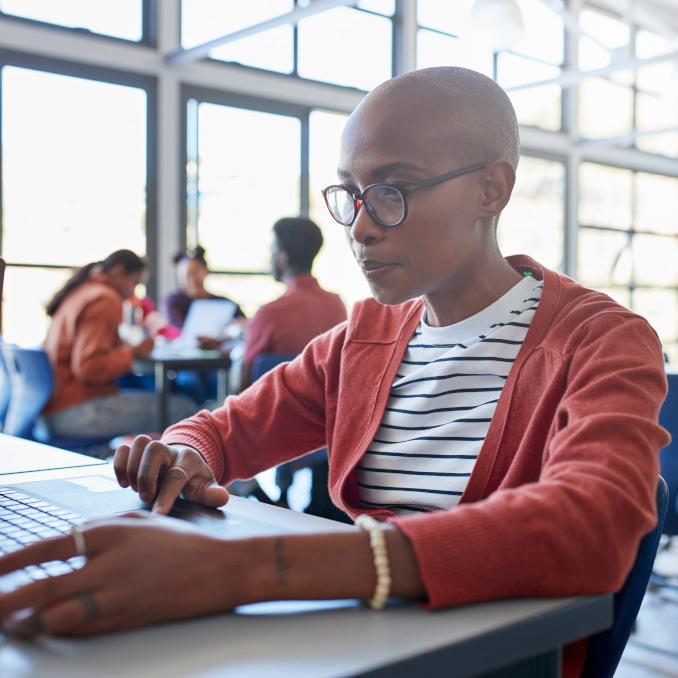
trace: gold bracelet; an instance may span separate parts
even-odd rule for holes
[[[361,530],[368,533],[373,554],[377,581],[373,596],[367,602],[370,607],[374,610],[379,610],[383,609],[390,593],[391,585],[391,579],[389,562],[384,533],[380,523],[375,520],[372,516],[366,515],[361,515],[355,520],[355,525]]]

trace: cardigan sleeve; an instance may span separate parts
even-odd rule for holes
[[[658,450],[669,441],[666,432],[657,424],[658,412],[665,395],[666,385],[660,343],[646,322],[637,316],[608,313],[606,318],[581,329],[576,346],[563,359],[567,365],[565,388],[545,450],[534,450],[545,458],[538,480],[518,487],[500,489],[479,502],[458,505],[454,510],[390,519],[407,537],[414,549],[431,608],[512,597],[581,595],[616,591],[621,587],[634,560],[639,541],[656,524],[655,497],[658,478]]]
[[[167,444],[185,444],[198,450],[210,465],[218,481],[225,484],[238,479],[251,478],[259,472],[322,447],[326,444],[325,413],[325,365],[331,344],[341,343],[344,327],[340,326],[312,341],[301,354],[291,362],[279,365],[258,380],[241,394],[227,398],[223,406],[211,412],[204,410],[192,417],[176,424],[165,431],[161,441]]]

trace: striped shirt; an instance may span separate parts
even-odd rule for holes
[[[541,297],[543,282],[530,277],[525,277],[489,307],[462,321],[448,327],[431,327],[425,323],[425,312],[408,345],[392,387],[380,427],[357,468],[357,478],[362,505],[367,508],[386,507],[401,515],[451,508],[457,504],[466,486],[485,438],[501,392],[527,333]]]

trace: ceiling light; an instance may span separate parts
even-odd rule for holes
[[[514,46],[524,35],[524,25],[522,13],[516,0],[476,0],[471,10],[471,29],[474,37],[488,44],[495,50],[508,49]]]

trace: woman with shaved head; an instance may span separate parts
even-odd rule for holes
[[[380,609],[389,595],[421,600],[432,609],[500,598],[578,595],[619,590],[627,575],[642,537],[654,524],[659,450],[668,440],[656,417],[666,389],[660,343],[644,319],[525,256],[503,258],[496,241],[496,221],[511,197],[519,155],[518,126],[508,97],[491,79],[461,68],[435,68],[395,78],[370,93],[349,118],[342,138],[338,182],[323,191],[328,209],[345,236],[375,298],[356,304],[348,321],[314,340],[298,358],[276,369],[213,412],[204,411],[168,429],[160,442],[142,436],[116,452],[115,469],[121,486],[131,486],[160,514],[167,514],[178,495],[211,506],[222,506],[229,497],[223,486],[325,445],[329,451],[329,490],[334,503],[359,524],[355,532],[242,539],[226,543],[165,518],[119,518],[84,526],[77,536],[44,541],[0,560],[0,573],[36,562],[71,557],[79,541],[89,555],[85,568],[42,591],[39,582],[0,599],[4,616],[33,606],[33,615],[13,625],[18,633],[90,633],[224,610],[254,600],[361,597]],[[564,654],[565,676],[579,675],[585,656],[586,642],[568,647]]]

